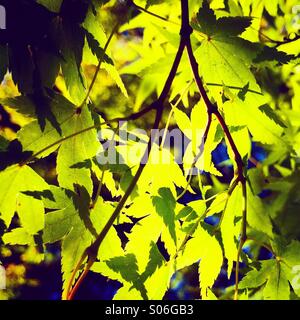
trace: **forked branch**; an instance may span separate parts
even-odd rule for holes
[[[242,214],[242,223],[240,239],[237,255],[235,278],[235,290],[234,299],[237,300],[238,298],[239,267],[239,264],[242,248],[246,240],[246,236],[247,214],[246,191],[246,179],[244,175],[244,164],[240,154],[230,132],[230,131],[222,115],[216,106],[212,104],[207,94],[200,76],[198,64],[194,54],[191,42],[190,35],[186,41],[186,47],[191,67],[197,86],[207,108],[208,115],[210,116],[214,114],[221,126],[225,136],[233,153],[235,158],[235,162],[237,169],[237,177],[236,181],[241,183],[243,192],[244,206]],[[189,25],[189,21],[188,17],[183,15],[181,19],[185,19],[182,24]],[[181,0],[181,2],[185,4],[186,7],[188,7],[188,0]]]
[[[236,277],[235,300],[238,296],[238,286],[239,262],[242,248],[246,238],[246,221],[247,217],[246,210],[246,180],[244,174],[244,164],[228,127],[222,115],[218,109],[210,100],[203,85],[198,68],[198,64],[194,55],[190,37],[193,31],[189,21],[189,9],[188,0],[181,0],[181,19],[180,42],[172,67],[159,98],[152,104],[150,110],[154,109],[156,113],[153,129],[158,129],[161,121],[164,105],[167,99],[170,90],[178,69],[184,51],[186,48],[193,74],[201,96],[205,103],[208,115],[208,122],[204,139],[205,142],[210,126],[213,113],[222,127],[224,134],[234,154],[237,170],[236,185],[239,181],[242,185],[245,204],[243,214],[242,228],[239,247],[237,255]],[[97,259],[99,248],[111,227],[123,208],[136,185],[142,173],[145,166],[145,161],[141,161],[138,169],[123,197],[115,209],[112,215],[101,232],[93,243],[84,252],[80,260],[75,267],[67,285],[67,288],[63,295],[64,299],[72,299],[90,268]],[[148,156],[153,144],[153,139],[150,139],[146,150],[143,159]],[[72,287],[75,277],[86,261],[88,263],[83,267],[83,272],[79,278],[75,283],[74,287]]]
[[[66,290],[63,294],[63,298],[68,300],[73,298],[84,278],[96,260],[100,246],[114,222],[119,215],[125,204],[135,187],[142,173],[145,166],[145,162],[141,161],[138,169],[127,190],[115,209],[112,215],[94,242],[84,252],[80,260],[74,269],[68,282]],[[174,79],[176,75],[185,47],[185,37],[181,35],[181,40],[177,52],[171,69],[161,93],[157,100],[153,104],[156,114],[155,121],[152,129],[154,130],[159,128],[162,116],[164,104],[166,101]],[[72,287],[73,283],[78,272],[81,269],[82,265],[88,259],[88,264],[84,267],[84,271],[75,284],[73,288]],[[146,158],[150,153],[154,139],[149,139],[149,142],[142,160]],[[185,28],[182,24],[182,30]]]

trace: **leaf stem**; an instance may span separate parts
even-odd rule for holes
[[[185,187],[181,193],[177,196],[176,201],[177,201],[183,197],[186,193],[188,190],[192,180],[192,174],[189,174],[188,177],[187,183]]]
[[[74,287],[72,289],[72,284],[74,281],[77,273],[81,267],[87,256],[83,255],[81,259],[79,261],[72,273],[70,279],[68,283],[67,290],[65,291],[65,295],[63,295],[63,299],[66,300],[73,300],[74,297],[77,291],[84,280],[88,272],[91,267],[84,269],[82,273],[80,275],[78,279],[75,283]],[[92,261],[88,261],[87,264],[88,267]]]
[[[182,100],[183,99],[183,95],[187,92],[191,85],[192,85],[193,81],[190,81],[186,87],[184,89],[174,105],[173,106],[171,102],[171,109],[166,123],[164,133],[161,141],[160,148],[163,148],[166,138],[167,134],[167,131],[169,127],[172,116],[174,113],[174,108],[176,108]]]
[[[242,222],[240,239],[237,254],[236,266],[235,273],[235,287],[234,300],[238,300],[238,295],[239,275],[239,263],[242,251],[242,249],[247,239],[247,192],[246,183],[244,183],[243,185],[242,183],[243,203]]]
[[[101,68],[102,63],[103,63],[106,52],[109,46],[114,34],[116,33],[119,27],[119,22],[117,22],[111,32],[106,42],[101,55],[100,59],[99,59],[97,67],[90,85],[88,89],[88,91],[85,97],[80,106],[81,109],[86,103],[91,93],[94,86],[100,70]]]
[[[92,204],[91,208],[94,208],[96,204],[101,193],[102,188],[105,174],[106,169],[105,171],[105,168],[102,172],[102,173],[99,183],[96,193],[95,198]]]
[[[239,90],[239,91],[243,89],[243,87],[233,86],[224,84],[212,83],[207,82],[206,85],[206,86],[210,87],[208,86],[217,87],[225,87],[230,89]],[[254,89],[247,89],[246,93],[247,92],[253,93],[258,95],[263,96],[263,94],[261,92],[253,90]]]
[[[149,15],[159,19],[166,22],[179,26],[180,26],[180,23],[175,22],[168,19],[164,17],[150,11],[136,4],[132,1],[129,1],[129,5],[130,4],[136,8],[136,9]]]
[[[198,160],[202,155],[204,151],[205,144],[207,140],[208,135],[212,121],[212,116],[210,112],[208,115],[208,119],[206,127],[202,140],[202,142],[199,148],[200,148],[199,152],[198,153],[195,157],[192,164],[190,170],[189,168],[188,179],[187,184],[184,190],[178,195],[177,200],[178,200],[183,197],[188,190],[188,188],[192,180],[192,172],[194,167],[195,167]]]
[[[264,243],[261,242],[255,239],[250,236],[247,236],[246,242],[247,241],[252,241],[256,243],[262,247],[263,247],[269,251],[271,253],[272,253],[273,256],[276,257],[276,254],[272,248],[271,245]]]
[[[228,191],[227,195],[228,195],[227,199],[226,200],[225,205],[220,218],[219,222],[215,228],[215,232],[220,229],[221,226],[223,221],[225,212],[227,208],[229,199],[231,195],[237,186],[238,185],[238,181],[239,180],[235,179],[232,184]]]
[[[279,46],[293,42],[294,42],[300,39],[300,34],[294,33],[294,32],[289,34],[287,37],[284,37],[284,40],[275,40],[271,38],[264,33],[260,30],[258,30],[255,28],[251,26],[250,27],[250,28],[258,32],[260,36],[264,37],[267,41],[265,42],[269,42],[275,44],[275,48],[277,48]],[[293,38],[291,38],[292,33],[293,34],[296,36]]]
[[[72,285],[74,281],[78,271],[79,271],[87,257],[86,255],[82,255],[82,256],[78,262],[71,275],[69,280],[68,281],[66,288],[63,292],[62,295],[62,299],[67,301],[72,288]]]

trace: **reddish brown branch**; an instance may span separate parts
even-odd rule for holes
[[[207,94],[202,82],[198,69],[198,64],[194,55],[190,39],[186,42],[186,46],[190,62],[194,77],[200,93],[205,103],[209,115],[214,114],[218,120],[221,126],[231,148],[234,154],[238,172],[238,179],[241,183],[245,182],[243,171],[243,162],[239,152],[234,141],[227,125],[223,117],[220,112],[216,106],[212,104]]]
[[[184,49],[186,48],[188,53],[189,58],[194,77],[200,93],[206,105],[208,114],[208,123],[204,135],[203,141],[205,145],[212,119],[212,113],[216,116],[222,128],[232,150],[234,154],[237,168],[237,182],[241,182],[244,196],[246,196],[246,182],[243,170],[243,162],[228,127],[225,122],[221,114],[216,106],[212,104],[206,92],[199,74],[198,65],[193,52],[190,36],[193,30],[189,22],[189,11],[188,0],[181,0],[182,21],[180,35],[180,43],[171,69],[162,91],[158,99],[149,107],[137,114],[129,116],[128,119],[133,119],[137,118],[153,109],[156,111],[156,115],[153,129],[158,129],[162,116],[164,104],[167,98],[178,69],[179,64],[181,60]],[[121,200],[118,204],[107,223],[92,245],[85,250],[80,260],[73,272],[68,287],[66,295],[67,299],[72,299],[76,293],[87,273],[90,269],[97,258],[100,245],[115,221],[135,187],[140,177],[145,166],[145,162],[141,161],[137,172]],[[241,249],[246,238],[246,205],[243,214],[243,218],[241,240],[238,252],[237,265],[240,257]],[[88,259],[88,264],[86,265],[82,274],[71,290],[72,283],[77,273],[86,259]],[[153,141],[150,139],[146,150],[143,159],[148,156],[151,150]],[[235,286],[238,288],[238,281]],[[236,293],[237,296],[237,288]]]
[[[239,269],[239,262],[243,246],[246,240],[247,232],[246,228],[247,224],[247,215],[246,192],[246,179],[244,175],[244,164],[240,154],[230,132],[230,131],[223,117],[217,107],[218,106],[213,105],[208,97],[199,73],[199,67],[192,48],[191,40],[189,35],[186,39],[186,46],[190,63],[195,80],[197,86],[207,108],[208,115],[210,116],[214,114],[219,122],[223,130],[225,137],[226,137],[234,155],[237,168],[237,184],[239,181],[242,185],[243,196],[244,202],[244,206],[242,214],[242,225],[239,246],[238,245],[235,279],[236,279],[235,286],[235,290],[234,299],[237,300],[238,298]],[[190,27],[189,23],[188,10],[188,0],[181,0],[182,5],[185,7],[186,14],[182,16],[183,22],[187,31]]]
[[[81,261],[88,259],[88,263],[85,267],[84,271],[82,275],[72,288],[72,283],[78,270],[81,268],[82,264],[78,263],[73,271],[67,287],[66,298],[69,300],[73,299],[83,280],[97,258],[99,248],[111,227],[118,216],[135,187],[141,175],[146,164],[143,160],[148,156],[154,140],[150,139],[146,150],[138,169],[127,190],[115,209],[112,215],[92,245],[85,250],[80,260]],[[181,36],[181,40],[177,52],[171,69],[162,91],[158,99],[151,105],[151,109],[155,109],[156,113],[155,121],[152,130],[158,129],[162,116],[164,104],[167,98],[178,69],[185,46],[185,41],[183,36]],[[146,112],[151,111],[147,107]]]

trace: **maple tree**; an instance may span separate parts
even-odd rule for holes
[[[220,0],[142,1],[68,0],[2,1],[7,9],[7,30],[1,30],[0,53],[1,103],[4,115],[9,119],[1,131],[0,211],[2,252],[25,246],[28,258],[39,263],[46,257],[49,244],[61,243],[62,299],[74,299],[88,273],[92,271],[122,284],[113,299],[163,299],[176,272],[197,264],[199,276],[199,296],[203,299],[299,299],[300,240],[299,217],[299,91],[299,25],[295,11],[296,1]],[[178,149],[169,145],[168,130],[177,127],[188,142],[183,151],[182,163],[176,162]],[[222,271],[229,278],[234,274],[234,284],[221,290],[215,284]],[[213,155],[220,146],[226,146],[227,159],[218,164]],[[256,146],[261,146],[266,154],[265,159],[256,159],[252,152]],[[270,252],[269,260],[260,260],[261,247]],[[112,151],[123,161],[107,162]],[[130,232],[117,232],[126,224],[130,225]],[[165,131],[159,139],[157,130],[164,127]],[[166,163],[153,159],[169,159]],[[130,122],[124,129],[124,121]]]

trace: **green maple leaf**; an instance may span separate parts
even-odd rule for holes
[[[44,228],[44,209],[43,202],[38,199],[35,199],[31,196],[22,193],[18,195],[17,204],[17,211],[20,218],[21,224],[28,233],[32,235],[36,234]]]
[[[156,244],[157,243],[151,242],[150,245],[149,256],[149,260],[146,267],[144,272],[141,275],[141,281],[143,282],[153,274],[156,270],[162,266],[165,261],[164,257],[163,257],[158,248]]]
[[[248,214],[247,221],[251,227],[259,231],[263,232],[267,235],[272,238],[273,234],[272,226],[271,221],[269,215],[268,209],[263,202],[259,197],[252,194],[251,190],[250,189],[247,193]]]
[[[157,213],[162,217],[165,224],[167,226],[171,236],[174,241],[174,242],[176,246],[177,241],[176,234],[176,230],[174,221],[175,217],[175,209],[176,203],[174,198],[170,190],[166,188],[162,188],[158,190],[159,196],[157,196],[153,197],[153,204],[156,209]]]
[[[242,38],[240,36],[251,24],[252,18],[246,17],[221,17],[217,19],[214,12],[209,6],[208,2],[205,0],[197,15],[197,18],[193,25],[194,29],[198,30],[205,35],[205,39],[201,43],[200,47],[194,52],[200,65],[201,74],[203,75],[205,82],[209,83],[242,88],[247,85],[249,89],[260,93],[260,89],[253,74],[250,69],[251,65],[256,63],[262,66],[268,66],[272,63],[283,64],[289,62],[292,57],[276,49],[265,46],[258,43],[253,43]],[[217,95],[219,89],[211,88],[211,91]]]
[[[279,65],[286,64],[290,62],[294,57],[293,55],[287,55],[285,52],[279,51],[275,48],[270,48],[272,47],[265,46],[255,59],[254,58],[253,62],[258,64],[261,66],[277,67]]]
[[[91,51],[94,59],[88,59],[88,62],[96,64],[101,60],[103,61],[102,66],[108,73],[116,83],[120,89],[124,96],[128,98],[128,94],[125,86],[113,61],[109,55],[108,52],[104,52],[104,48],[107,42],[107,38],[104,32],[98,16],[94,14],[93,10],[88,10],[87,15],[83,24],[85,30],[86,38],[88,46],[89,47],[85,46],[85,51]]]
[[[57,48],[59,48],[61,56],[62,57],[60,63],[65,82],[71,98],[75,104],[80,105],[85,97],[85,78],[81,69],[81,65],[85,40],[85,31],[81,25],[82,19],[84,19],[87,13],[88,3],[74,2],[73,7],[74,11],[70,10],[70,3],[63,1],[60,10],[61,19],[53,19],[51,23],[51,32],[50,36],[55,44]]]
[[[196,29],[210,36],[221,35],[235,36],[239,35],[248,28],[251,24],[252,18],[250,17],[222,17],[217,19],[215,14],[208,4],[207,0],[204,0],[202,6],[199,10],[197,15],[198,25],[194,25]]]
[[[222,240],[224,247],[225,256],[228,261],[228,268],[227,270],[228,278],[230,277],[233,265],[233,261],[236,261],[237,253],[237,240],[239,236],[241,228],[241,221],[240,219],[242,215],[243,205],[243,199],[241,185],[238,185],[230,196],[229,198],[223,214],[223,218],[221,226],[221,230]]]
[[[87,189],[90,194],[92,193],[93,185],[92,185],[90,169],[76,166],[77,164],[85,161],[85,160],[93,158],[99,150],[100,144],[97,139],[97,134],[95,129],[93,129],[72,137],[66,140],[62,143],[58,152],[57,161],[57,167],[58,179],[60,186],[69,189],[73,189],[75,184],[83,186]],[[93,126],[94,124],[91,114],[87,107],[84,107],[80,113],[75,113],[68,123],[65,132],[67,136]]]
[[[152,244],[157,242],[162,232],[163,227],[163,223],[162,219],[158,216],[152,206],[151,200],[149,200],[151,207],[149,212],[147,208],[144,208],[144,212],[148,215],[135,224],[131,231],[127,236],[129,241],[126,245],[125,250],[128,253],[132,253],[135,255],[139,269],[140,274],[145,272],[149,261]],[[134,210],[143,210],[141,202],[140,203],[140,209],[136,207],[133,208]],[[141,245],[137,246],[136,243],[143,243],[142,247]],[[145,199],[145,205],[147,206],[146,201]]]
[[[41,4],[50,10],[54,12],[59,12],[61,5],[63,0],[40,0],[36,1],[40,4]]]
[[[147,293],[149,300],[161,300],[170,286],[170,281],[175,271],[174,269],[175,269],[172,262],[169,262],[164,264],[159,268],[145,281],[145,286],[147,290]]]
[[[104,60],[102,61],[113,65],[113,60],[104,52],[103,47],[104,47],[107,40],[107,39],[102,26],[98,18],[93,12],[94,11],[90,9],[88,12],[84,22],[83,25],[86,35],[86,39],[89,47],[93,54],[97,56],[98,60]]]
[[[257,55],[258,49],[256,45],[239,37],[238,37],[251,23],[251,18],[245,17],[224,17],[217,19],[213,11],[205,0],[197,15],[197,22],[192,26],[197,30],[203,33],[207,36],[202,42],[200,47],[194,52],[200,65],[201,72],[206,82],[212,83],[223,84],[230,86],[244,87],[249,82],[249,89],[259,91],[259,88],[253,75],[249,69],[252,61]]]
[[[262,95],[256,94],[252,92],[248,92],[243,100],[234,94],[232,93],[232,89],[225,89],[225,94],[229,99],[223,105],[225,118],[227,125],[233,126],[242,126],[246,125],[252,136],[252,140],[267,144],[275,144],[283,146],[284,142],[282,138],[283,128],[284,130],[283,123],[278,115],[271,109],[265,106],[266,102],[266,98]]]
[[[286,276],[294,290],[298,297],[300,297],[300,254],[299,256],[300,248],[300,242],[294,240],[286,247],[284,251],[281,255],[280,257],[282,261],[282,266]]]
[[[206,299],[208,294],[208,288],[211,288],[220,272],[223,262],[223,255],[221,247],[217,239],[212,236],[205,230],[200,226],[198,227],[194,234],[193,233],[193,238],[188,241],[182,253],[179,254],[176,260],[176,267],[180,269],[193,264],[200,260],[199,265],[199,276],[201,293],[202,299]]]
[[[57,166],[58,179],[61,186],[70,189],[74,189],[74,184],[85,186],[91,195],[92,189],[92,184],[89,168],[79,166],[78,164],[94,157],[99,150],[100,144],[97,139],[97,133],[95,128],[82,133],[77,136],[76,133],[95,125],[91,112],[86,105],[81,109],[77,109],[75,105],[62,96],[49,91],[49,95],[44,97],[50,116],[44,119],[44,127],[41,127],[39,119],[33,121],[23,127],[18,133],[18,138],[22,145],[24,151],[30,151],[34,154],[38,153],[36,157],[43,157],[47,156],[58,149]],[[5,104],[23,112],[27,114],[32,114],[35,107],[35,101],[29,96],[21,96],[4,100]],[[25,107],[22,107],[23,103]]]
[[[268,276],[268,279],[263,291],[263,295],[264,299],[269,300],[289,300],[290,294],[290,289],[288,280],[284,271],[280,263],[276,262],[275,261],[271,270]]]
[[[299,255],[300,245],[299,241],[293,241],[288,245],[286,245],[286,240],[275,236],[275,239],[272,243],[273,250],[276,255],[276,259],[272,259],[264,261],[260,261],[260,269],[254,269],[248,272],[239,285],[239,289],[256,288],[263,286],[263,298],[269,300],[288,300],[290,297],[290,284],[295,292],[299,297],[300,293],[299,277],[300,271],[300,259]]]
[[[24,228],[15,228],[9,232],[5,233],[2,238],[2,239],[5,244],[16,245],[27,245],[34,244],[34,237],[27,232]]]
[[[77,197],[77,195],[64,189],[52,186],[49,191],[50,191],[50,196],[42,196],[42,201],[44,202],[44,206],[49,209],[56,209],[46,214],[45,219],[45,227],[43,231],[43,239],[44,243],[53,243],[58,241],[64,238],[72,229],[82,225],[82,221],[80,221],[80,217],[79,213],[76,208],[75,204]],[[85,205],[84,210],[88,210],[86,203],[88,201],[84,201]]]
[[[0,45],[0,81],[2,82],[3,79],[7,71],[8,67],[8,58],[7,47],[2,45]]]
[[[125,257],[118,257],[113,259],[106,262],[108,266],[116,272],[120,273],[123,278],[116,278],[123,283],[123,287],[118,291],[114,299],[120,299],[121,295],[123,295],[128,298],[136,299],[136,293],[135,288],[141,296],[137,298],[149,299],[148,298],[147,290],[144,283],[145,283],[147,279],[154,275],[156,271],[162,267],[165,261],[163,257],[157,247],[156,243],[151,242],[149,249],[149,260],[146,267],[144,272],[142,274],[139,270],[138,263],[134,254],[130,253],[125,255]]]
[[[136,258],[134,254],[130,253],[120,257],[115,257],[105,262],[113,271],[120,273],[123,279],[127,282],[132,284],[132,288],[128,289],[130,290],[134,288],[140,292],[143,299],[147,299],[147,294],[146,289],[142,281],[141,280],[140,275],[138,271],[138,267]]]
[[[1,186],[0,193],[0,217],[8,227],[10,223],[15,211],[17,211],[21,217],[21,220],[29,233],[35,233],[43,228],[43,218],[44,212],[39,201],[41,200],[30,199],[23,193],[30,191],[42,191],[48,189],[48,184],[32,169],[28,166],[24,165],[24,166],[15,165],[8,168],[0,173],[0,182]],[[32,208],[30,203],[32,201]]]
[[[244,278],[240,281],[239,286],[240,289],[251,288],[255,288],[259,287],[264,284],[267,280],[270,272],[273,268],[274,264],[274,261],[270,260],[265,260],[267,261],[261,261],[260,269],[254,269],[248,272]]]
[[[54,199],[65,199],[65,202],[61,201],[62,208],[51,212],[46,215],[45,226],[43,237],[44,243],[53,243],[62,240],[62,269],[64,284],[65,286],[76,264],[81,257],[84,251],[101,231],[114,210],[112,206],[99,199],[95,207],[90,212],[90,199],[88,193],[82,188],[78,187],[80,191],[79,194],[72,192],[60,190],[55,190],[53,194]],[[116,256],[120,256],[124,253],[121,247],[121,242],[114,228],[111,228],[103,241],[98,253],[99,260],[108,260]],[[44,202],[49,203],[49,199]]]
[[[75,107],[72,103],[62,96],[51,92],[51,95],[45,97],[45,102],[54,119],[55,124],[49,119],[45,119],[45,123],[43,128],[41,127],[39,119],[33,121],[23,127],[18,133],[18,139],[21,143],[24,151],[31,151],[36,153],[49,146],[62,138],[67,134],[65,132],[74,116],[76,111]],[[6,105],[17,109],[22,108],[22,104],[27,105],[28,112],[35,109],[35,101],[29,97],[19,96],[5,101]],[[44,157],[56,150],[59,146],[59,143],[41,153],[38,157]]]
[[[252,288],[256,288],[261,286],[265,284],[263,291],[263,295],[264,299],[269,300],[285,300],[289,299],[290,292],[289,285],[288,281],[284,272],[281,267],[280,263],[272,258],[271,260],[261,261],[261,268],[258,270],[255,269],[247,273],[247,274],[242,280],[239,285],[239,289]]]

